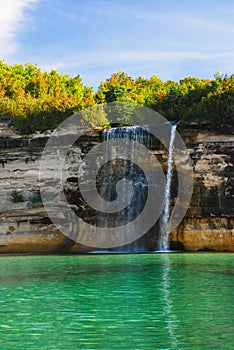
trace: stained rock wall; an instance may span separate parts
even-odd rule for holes
[[[29,137],[18,135],[6,125],[2,124],[0,130],[0,253],[83,253],[91,251],[91,248],[72,241],[67,235],[63,235],[51,222],[43,207],[38,194],[41,181],[45,188],[54,176],[46,169],[44,175],[39,181],[39,170],[41,154],[50,134],[40,135],[35,134]],[[170,248],[191,251],[205,250],[224,251],[234,251],[234,147],[233,135],[229,134],[188,129],[181,132],[190,154],[194,172],[194,187],[192,199],[185,218],[178,228],[170,234]],[[68,201],[78,209],[83,207],[83,213],[89,216],[89,220],[95,222],[96,219],[91,210],[86,207],[77,189],[77,172],[81,170],[82,158],[87,151],[100,142],[100,135],[99,131],[93,131],[90,135],[84,137],[80,145],[71,155],[71,167],[67,169],[67,182],[65,188],[65,192]],[[137,251],[139,245],[145,250],[152,250],[156,248],[157,232],[150,232],[141,239],[128,247],[129,251]],[[154,151],[164,168],[167,160],[167,155],[163,149],[156,148]],[[11,199],[14,195],[14,190],[23,195],[23,199],[20,203]],[[174,188],[172,188],[172,205],[176,195],[176,181],[174,181]]]
[[[234,251],[234,135],[218,132],[216,133],[205,130],[184,130],[181,135],[185,141],[191,157],[194,171],[193,196],[185,218],[176,231],[170,233],[171,247],[193,251],[202,250],[227,251]]]

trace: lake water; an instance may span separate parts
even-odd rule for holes
[[[197,253],[195,254],[183,253],[163,254],[115,255],[66,256],[34,256],[0,257],[0,349],[109,349],[234,349],[234,254]]]

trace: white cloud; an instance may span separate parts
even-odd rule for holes
[[[64,68],[64,63],[62,62],[57,61],[55,62],[43,64],[40,66],[43,71],[45,71],[58,70]]]
[[[16,39],[17,34],[23,24],[25,20],[25,10],[38,1],[36,0],[0,0],[0,60],[16,52],[18,46]]]
[[[84,67],[91,67],[95,65],[101,66],[104,64],[118,64],[140,62],[140,63],[159,62],[172,62],[188,60],[213,60],[228,59],[233,60],[234,56],[234,52],[209,52],[187,51],[157,51],[159,52],[152,51],[134,51],[114,52],[91,52],[88,54],[77,54],[77,58],[71,59],[70,60],[66,59],[60,62],[53,62],[53,63],[44,65],[43,68],[58,68],[65,67],[70,68],[75,67],[79,68]]]
[[[182,30],[191,33],[199,31],[206,35],[207,34],[220,34],[224,35],[233,36],[234,33],[233,18],[231,17],[232,13],[232,9],[227,13],[226,17],[220,15],[218,19],[217,16],[213,20],[211,14],[204,11],[204,15],[196,14],[193,15],[189,12],[179,10],[175,12],[168,13],[162,12],[148,12],[140,11],[136,9],[131,11],[129,15],[139,21],[144,21],[142,22],[148,23],[153,26],[153,27],[159,23],[165,27],[165,29],[169,28],[173,28],[175,32]]]
[[[224,34],[233,35],[234,31],[234,26],[230,24],[227,20],[225,22],[225,18],[223,21],[219,20],[209,20],[206,18],[201,18],[188,16],[180,20],[188,27],[186,28],[198,28],[201,30],[209,32],[210,31],[213,33],[219,33]]]

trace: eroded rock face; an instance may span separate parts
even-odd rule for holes
[[[227,251],[234,252],[234,232],[233,228],[234,222],[233,218],[228,217],[198,218],[190,218],[186,217],[183,222],[178,229],[170,234],[171,246],[172,249],[180,249],[190,251]]]
[[[187,142],[187,146],[189,150],[193,165],[194,171],[194,188],[191,202],[185,218],[177,230],[170,234],[171,246],[193,251],[202,250],[227,251],[234,251],[234,148],[234,139],[233,135],[217,134],[205,131],[185,131],[181,134]]]
[[[44,171],[39,181],[39,171],[41,154],[49,135],[32,135],[28,137],[22,137],[6,126],[0,126],[0,253],[82,253],[92,251],[90,247],[76,243],[60,232],[51,222],[41,203],[38,193],[41,183],[45,189],[53,179],[49,167]],[[184,130],[182,134],[190,153],[194,171],[194,189],[190,207],[185,218],[178,228],[170,234],[170,244],[172,249],[181,249],[191,251],[205,250],[224,251],[234,251],[234,211],[234,147],[233,135],[217,134],[205,131]],[[86,171],[82,167],[83,156],[96,144],[100,142],[100,134],[97,130],[83,139],[82,143],[71,151],[66,173],[65,195],[70,204],[88,221],[95,223],[97,218],[91,208],[87,207],[78,190],[77,177],[78,172]],[[126,251],[137,251],[139,246],[144,250],[154,250],[157,242],[157,225],[146,236],[126,248]],[[167,157],[164,150],[157,146],[153,151],[165,169]],[[14,190],[23,195],[23,201],[19,202],[12,200]],[[176,179],[173,179],[172,205],[176,196]],[[60,193],[62,201],[64,193]],[[79,232],[80,235],[86,232]]]
[[[42,153],[49,137],[49,133],[44,135],[37,134],[25,137],[19,135],[6,125],[0,125],[0,232],[0,253],[49,253],[53,252],[66,253],[79,253],[91,251],[89,247],[83,246],[69,239],[67,234],[62,234],[50,220],[42,204],[40,193],[41,188],[46,188],[53,180],[53,174],[50,169],[50,161],[47,168],[39,176],[40,162]],[[82,163],[81,153],[84,155],[94,143],[99,142],[99,133],[94,131],[92,136],[88,138],[84,137],[81,143],[82,151],[78,148],[78,153],[71,158],[71,162],[74,163],[77,171]],[[65,174],[70,179],[73,175],[69,168]],[[75,190],[74,189],[71,182],[71,190]],[[77,183],[77,172],[75,173]],[[57,198],[62,200],[63,193],[60,198]]]

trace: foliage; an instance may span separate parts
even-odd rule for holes
[[[153,76],[149,79],[145,79],[141,77],[134,80],[122,72],[114,74],[104,82],[102,82],[96,95],[96,102],[128,102],[135,103],[149,107],[160,113],[170,120],[180,121],[182,126],[194,122],[198,124],[208,123],[211,127],[232,125],[234,122],[234,75],[229,77],[225,76],[220,76],[218,72],[213,79],[205,79],[201,80],[197,78],[188,77],[178,82],[170,81],[162,82],[157,76]],[[120,120],[128,121],[126,116]]]
[[[29,199],[31,206],[34,208],[38,207],[42,205],[42,199],[41,195],[40,190],[36,190],[38,191],[34,191],[32,195]]]
[[[90,125],[108,125],[105,112],[102,108],[86,111],[87,107],[110,102],[126,102],[149,107],[164,115],[167,119],[180,121],[181,126],[195,122],[199,124],[208,123],[211,127],[231,125],[234,121],[234,74],[229,77],[216,73],[213,79],[200,79],[192,77],[188,77],[177,82],[169,80],[164,82],[158,77],[154,75],[149,79],[141,77],[134,79],[122,71],[113,74],[99,85],[98,91],[94,93],[91,87],[84,85],[79,75],[72,77],[66,74],[63,75],[54,70],[50,72],[43,72],[35,65],[31,63],[9,66],[0,60],[0,114],[11,115],[11,122],[21,133],[30,133],[34,131],[43,131],[56,128],[61,122],[74,113],[84,111],[83,116],[86,122],[90,121]],[[132,108],[124,111],[120,110],[118,118],[120,122],[127,122]]]
[[[47,72],[43,73],[37,66],[31,64],[8,66],[4,62],[0,62],[0,113],[12,116],[12,124],[19,130],[24,133],[29,133],[36,130],[43,131],[49,129],[53,129],[66,118],[74,113],[94,104],[95,103],[92,88],[84,85],[79,75],[73,78],[68,75],[62,75],[55,71]]]
[[[11,202],[15,203],[24,202],[24,199],[22,193],[18,192],[20,191],[14,190],[11,193],[11,194],[10,198]]]

